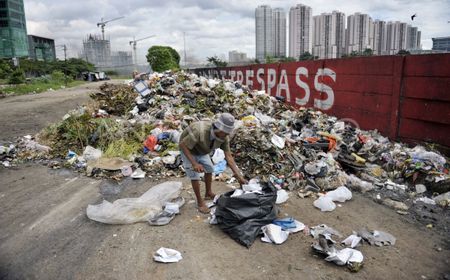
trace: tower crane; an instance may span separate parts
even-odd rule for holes
[[[121,17],[119,17],[112,19],[104,21],[102,17],[101,20],[98,24],[97,22],[97,27],[101,27],[102,35],[102,39],[105,40],[104,31],[106,24],[110,22],[118,20],[124,18],[123,16]]]
[[[129,41],[129,44],[133,46],[134,58],[134,64],[137,65],[137,55],[136,48],[137,42],[151,38],[157,36],[156,35],[152,35],[142,38],[136,40],[134,36],[132,41]]]

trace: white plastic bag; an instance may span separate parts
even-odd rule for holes
[[[347,187],[343,186],[341,186],[334,190],[327,193],[326,196],[330,198],[335,202],[345,202],[346,200],[350,200],[352,197],[352,193]]]
[[[171,263],[180,261],[182,258],[181,253],[178,251],[173,249],[161,247],[161,248],[156,251],[153,257],[155,261],[165,263]]]
[[[274,134],[271,139],[272,144],[273,144],[277,147],[281,149],[283,149],[285,146],[285,139],[275,134]]]
[[[283,189],[279,190],[277,192],[276,204],[281,204],[287,201],[289,197],[289,195],[287,191]]]
[[[87,161],[95,161],[99,159],[102,155],[102,151],[91,146],[86,146],[86,147],[83,153],[83,158]]]
[[[214,152],[214,153],[211,159],[212,159],[212,160],[215,165],[219,163],[225,159],[225,155],[223,150],[219,148],[217,148]]]
[[[138,222],[145,222],[157,214],[160,213],[165,203],[179,196],[181,191],[182,183],[174,181],[168,181],[150,188],[150,189],[141,196],[137,198],[129,198],[119,199],[111,203],[105,200],[101,204],[95,205],[88,205],[86,212],[89,219],[108,224],[130,224]]]
[[[264,242],[271,243],[280,244],[284,243],[287,239],[289,234],[289,232],[285,231],[283,231],[281,227],[277,225],[273,224],[269,224],[261,228],[264,235],[261,239]]]
[[[330,197],[324,196],[322,196],[313,202],[313,205],[318,208],[323,212],[332,211],[336,208],[336,205]]]

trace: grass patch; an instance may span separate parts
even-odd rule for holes
[[[141,142],[133,141],[127,141],[124,139],[121,139],[114,141],[109,144],[104,154],[107,157],[120,157],[124,159],[128,159],[130,156],[139,152],[143,149],[143,145]]]
[[[56,90],[60,89],[64,87],[64,82],[46,81],[48,82],[42,81],[33,82],[28,84],[10,85],[5,87],[0,90],[7,95],[21,95],[33,93],[40,93],[46,91],[50,89]],[[67,84],[67,88],[73,87],[87,83],[84,81],[72,81]]]

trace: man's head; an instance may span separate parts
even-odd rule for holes
[[[222,113],[219,117],[214,123],[215,130],[214,131],[216,136],[221,139],[225,139],[226,137],[227,136],[233,132],[235,119],[234,118],[231,114],[227,113]]]

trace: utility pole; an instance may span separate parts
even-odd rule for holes
[[[66,88],[67,86],[67,49],[66,44],[63,45],[64,55],[64,67],[65,83]]]
[[[64,52],[64,81],[66,88],[67,86],[67,48],[66,44],[62,45],[58,45],[58,47],[62,47],[62,48]]]
[[[187,67],[187,63],[186,48],[186,43],[185,32],[183,32],[184,44],[184,65],[186,69]]]

